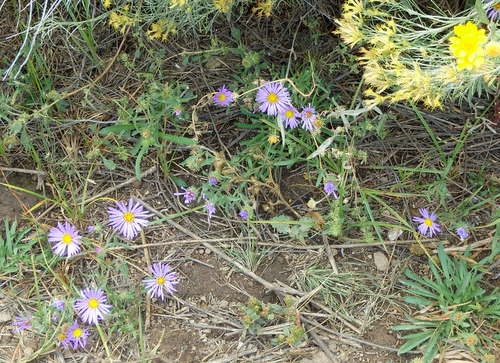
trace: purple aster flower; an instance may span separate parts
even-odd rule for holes
[[[216,177],[212,176],[208,178],[208,183],[211,185],[217,185],[218,183],[218,179]]]
[[[418,227],[418,231],[422,234],[431,237],[441,231],[440,224],[435,223],[438,217],[434,213],[430,213],[427,209],[423,208],[418,210],[422,217],[413,217],[412,221],[420,223]]]
[[[500,18],[500,3],[497,3],[497,4],[490,6],[487,9],[487,15],[490,20],[495,21],[499,20]],[[487,2],[485,3],[490,3],[494,1],[495,0],[484,0]]]
[[[61,311],[63,311],[65,306],[65,302],[63,300],[57,299],[58,300],[54,300],[54,302],[50,305]]]
[[[114,230],[124,236],[125,238],[132,239],[138,235],[143,226],[147,226],[148,222],[147,218],[152,216],[145,210],[143,206],[131,199],[130,199],[127,205],[121,202],[116,203],[117,208],[112,207],[108,208],[109,220],[108,225],[112,226]]]
[[[214,204],[208,200],[206,200],[205,207],[207,211],[208,216],[208,220],[209,224],[212,217],[216,212],[216,209]]]
[[[280,115],[281,119],[285,121],[285,127],[293,129],[297,127],[298,125],[298,121],[297,116],[298,118],[299,114],[296,108],[291,105],[287,105],[284,110]]]
[[[173,286],[179,283],[176,271],[175,273],[168,264],[160,262],[161,263],[155,263],[151,266],[150,270],[153,276],[154,277],[142,280],[146,288],[151,296],[165,300],[164,289],[168,294],[173,294],[176,290]]]
[[[81,248],[80,243],[80,237],[77,229],[73,225],[68,222],[62,223],[58,222],[57,227],[50,229],[48,236],[48,241],[55,244],[52,246],[53,252],[58,255],[70,257],[75,255],[80,252]]]
[[[240,218],[245,219],[243,220],[247,220],[249,216],[249,214],[247,210],[241,210],[239,213]]]
[[[107,298],[102,289],[92,290],[88,288],[81,291],[82,298],[76,300],[74,306],[79,316],[85,323],[94,325],[98,323],[98,320],[104,320],[104,315],[109,314],[111,306],[112,305],[106,304]]]
[[[325,183],[324,187],[324,191],[328,196],[332,194],[334,199],[338,199],[337,189],[333,182],[331,181],[329,181]]]
[[[189,204],[196,199],[196,195],[191,189],[187,189],[183,187],[180,188],[185,192],[179,192],[172,194],[175,196],[183,196],[184,198],[184,204],[188,205]]]
[[[460,237],[461,241],[463,241],[469,237],[469,233],[467,229],[469,227],[467,226],[462,226],[464,227],[457,228],[456,231],[457,235]]]
[[[68,335],[68,327],[67,325],[62,328],[61,332],[57,334],[57,341],[58,339],[57,345],[60,346],[62,345],[65,349],[71,344],[71,340],[69,336]]]
[[[67,336],[69,341],[72,345],[73,349],[76,350],[80,347],[84,349],[87,343],[87,337],[90,335],[87,328],[80,328],[78,323],[75,319],[72,326],[68,329]]]
[[[15,317],[14,321],[12,324],[15,328],[14,332],[19,333],[24,330],[32,328],[31,320],[33,316],[29,315],[25,317],[23,317],[19,316]]]
[[[173,114],[176,115],[178,117],[182,114],[182,110],[181,107],[176,107],[175,109],[174,107]]]
[[[259,110],[268,114],[269,115],[276,115],[284,113],[286,109],[290,104],[290,96],[288,90],[284,86],[277,82],[271,82],[263,85],[257,92],[256,98],[256,102],[260,103]]]
[[[212,98],[213,101],[217,104],[223,106],[228,106],[229,104],[230,103],[234,101],[233,93],[227,89],[225,85],[221,86]]]
[[[311,131],[315,129],[313,122],[315,121],[316,117],[315,112],[316,112],[315,108],[311,107],[310,104],[308,106],[304,108],[301,114],[302,124],[302,128],[307,129],[305,130]]]
[[[56,300],[50,305],[60,311],[64,311],[65,303],[63,300]],[[58,321],[60,316],[58,312],[55,312],[52,316],[52,321],[56,322],[57,321]]]

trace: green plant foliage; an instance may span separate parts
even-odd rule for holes
[[[405,297],[405,301],[429,312],[415,317],[408,318],[409,323],[396,326],[392,329],[399,331],[415,330],[419,332],[403,336],[408,341],[399,348],[399,353],[402,354],[423,345],[424,354],[423,358],[424,362],[431,362],[440,347],[448,340],[452,341],[457,340],[467,334],[477,334],[479,325],[492,323],[500,318],[500,297],[498,287],[488,291],[480,285],[484,275],[483,266],[494,258],[500,251],[499,243],[495,241],[491,254],[471,267],[465,259],[452,259],[445,253],[442,243],[438,249],[438,257],[439,265],[433,260],[428,261],[433,278],[422,277],[409,270],[404,271],[408,279],[401,282],[407,286],[411,294]]]
[[[184,85],[180,85],[172,86],[155,81],[150,84],[148,89],[139,97],[135,106],[129,105],[127,99],[122,99],[119,105],[120,121],[114,125],[106,127],[100,130],[100,135],[105,136],[115,135],[116,137],[133,142],[133,146],[119,151],[129,153],[135,157],[135,168],[136,176],[139,180],[141,176],[141,163],[143,158],[151,148],[159,148],[166,144],[174,143],[184,145],[195,145],[197,140],[168,132],[165,132],[165,123],[167,114],[172,115],[176,108],[181,107],[182,104],[189,101],[195,97],[191,91]],[[112,170],[116,165],[111,161],[103,157],[104,166]],[[172,124],[180,131],[180,126],[174,122]],[[170,120],[175,116],[169,116]]]
[[[29,227],[27,227],[20,229],[16,221],[11,222],[6,218],[4,218],[4,226],[5,230],[2,237],[0,234],[0,274],[10,274],[18,272],[20,268],[20,265],[27,265],[31,264],[31,250],[36,243],[35,239],[26,240],[25,238],[31,230]]]
[[[265,330],[274,336],[272,339],[273,344],[286,344],[293,346],[301,343],[306,338],[306,334],[300,322],[299,314],[291,297],[287,296],[284,301],[284,306],[270,303],[265,303],[253,297],[249,299],[246,305],[240,305],[241,316],[241,320],[245,328],[245,332],[254,335],[258,335]]]

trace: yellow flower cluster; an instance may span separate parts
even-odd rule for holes
[[[498,64],[493,57],[500,57],[500,44],[493,33],[489,44],[485,30],[470,22],[454,27],[454,36],[450,38],[450,47],[442,42],[436,43],[434,30],[430,29],[428,38],[421,29],[417,13],[413,10],[407,14],[407,18],[398,13],[398,23],[391,17],[402,9],[396,0],[346,0],[343,6],[342,18],[336,20],[337,29],[332,32],[341,36],[342,41],[352,48],[361,45],[357,59],[364,68],[363,78],[369,88],[364,92],[366,107],[373,107],[384,102],[410,101],[416,103],[421,103],[430,108],[442,107],[441,103],[452,94],[466,93],[467,87],[471,87],[473,80],[482,77],[488,86],[492,85],[498,73]],[[447,61],[446,55],[450,52],[456,59],[456,63]],[[478,71],[475,75],[465,74],[464,69]]]
[[[123,7],[121,11],[114,11],[110,14],[108,22],[110,26],[119,31],[124,34],[126,27],[132,25],[137,21],[132,18],[128,16],[129,7],[127,5]]]
[[[273,135],[269,135],[267,141],[271,144],[275,144],[279,142],[279,136],[272,134]]]
[[[252,12],[256,14],[260,17],[264,16],[268,17],[271,15],[273,4],[272,0],[267,0],[265,1],[261,1],[257,2],[256,6],[252,8]]]
[[[234,0],[213,0],[213,4],[215,8],[224,13],[229,13],[233,4]]]
[[[450,44],[450,49],[453,55],[457,60],[457,66],[458,70],[468,69],[469,70],[477,69],[484,64],[485,51],[483,46],[487,41],[487,37],[484,29],[478,29],[477,25],[469,21],[465,24],[461,24],[454,27],[455,36],[450,38],[451,46]]]
[[[339,28],[331,33],[340,35],[341,39],[352,48],[363,40],[365,39],[361,30],[363,27],[363,13],[365,10],[362,0],[347,0],[343,6],[342,18],[335,20]]]
[[[103,0],[102,3],[104,8],[107,9],[110,7],[111,7],[112,3],[112,0]]]
[[[187,4],[187,0],[172,0],[170,1],[171,3],[170,8],[181,7],[182,7]]]
[[[492,41],[485,46],[485,55],[488,57],[494,58],[496,57],[500,57],[500,42],[498,42]]]
[[[154,39],[158,39],[165,42],[170,34],[176,34],[177,30],[176,29],[176,24],[170,20],[162,19],[157,22],[153,23],[147,33],[148,38],[153,40]]]

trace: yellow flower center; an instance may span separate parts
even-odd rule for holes
[[[123,212],[123,218],[125,222],[129,222],[129,223],[134,221],[135,218],[133,213],[129,212],[125,212],[124,214]]]
[[[311,118],[312,116],[312,112],[308,111],[306,111],[305,114],[306,118]]]
[[[277,94],[273,93],[270,93],[267,97],[267,101],[270,103],[276,103],[278,100],[279,99]]]
[[[78,328],[76,329],[72,332],[72,335],[76,338],[77,338],[81,337],[82,333],[82,330]]]
[[[314,126],[318,128],[322,127],[323,123],[324,122],[320,119],[315,119],[313,122]]]
[[[63,234],[63,235],[61,239],[62,242],[67,245],[70,244],[71,244],[72,240],[72,236],[69,234]]]
[[[156,280],[157,284],[162,285],[165,283],[165,278],[163,277],[158,277]]]
[[[88,307],[94,309],[98,308],[98,307],[100,304],[98,300],[94,298],[93,298],[88,301]]]
[[[58,340],[61,341],[65,340],[66,338],[66,334],[62,333],[59,333],[57,336]]]
[[[219,101],[225,101],[227,97],[226,96],[225,94],[221,93],[220,93],[217,98]]]
[[[270,144],[274,144],[278,142],[279,141],[279,137],[275,135],[271,135],[268,137],[268,141]]]
[[[494,9],[498,11],[500,11],[500,3],[499,3],[495,5],[494,4],[493,9]]]
[[[424,224],[425,224],[430,227],[433,225],[433,221],[431,219],[427,218],[425,219],[424,220]]]
[[[285,113],[285,117],[288,118],[292,118],[294,116],[294,112],[291,110],[287,110]]]

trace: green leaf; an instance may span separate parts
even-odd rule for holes
[[[431,363],[438,350],[438,341],[441,335],[436,332],[438,331],[434,331],[434,334],[429,341],[426,346],[425,353],[424,351],[423,361],[426,363]]]
[[[432,330],[428,330],[423,332],[414,334],[408,335],[402,338],[409,339],[411,339],[408,341],[399,348],[398,353],[399,354],[403,354],[408,352],[414,348],[420,345],[427,340],[432,336],[433,332]]]
[[[141,173],[141,168],[140,170],[141,162],[143,157],[147,152],[149,148],[149,145],[146,144],[146,145],[140,149],[138,154],[137,155],[135,163],[135,170],[136,178],[140,181],[142,176]]]
[[[110,170],[114,170],[116,169],[116,165],[115,162],[109,159],[103,157],[102,160],[105,167]]]
[[[431,305],[436,302],[434,301],[420,297],[414,296],[405,296],[404,299],[404,301],[410,304],[425,306]]]
[[[278,223],[272,223],[271,221],[271,226],[279,233],[289,234],[291,230],[291,223],[285,223],[288,222],[293,222],[290,218],[282,215],[273,218],[270,220]]]
[[[128,136],[129,135],[131,131],[135,130],[137,128],[132,124],[128,124],[122,123],[124,124],[118,124],[106,127],[100,130],[99,134],[104,136],[110,134],[110,133],[123,134]]]
[[[232,38],[239,42],[241,42],[241,32],[239,28],[232,27],[231,30],[231,34]]]
[[[180,136],[176,135],[168,134],[160,132],[159,137],[166,140],[177,144],[186,145],[196,145],[197,141],[194,139]]]
[[[487,14],[484,8],[484,0],[476,0],[474,7],[477,13],[477,18],[481,23],[485,24],[489,24],[490,22],[487,16]]]

